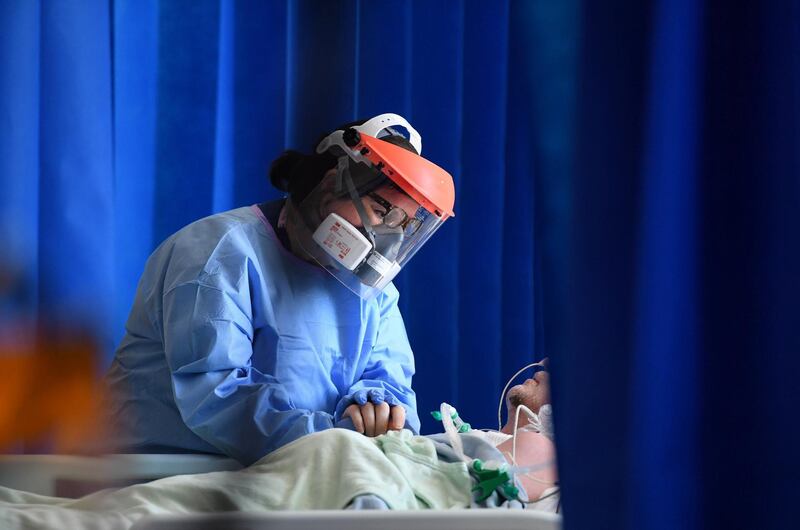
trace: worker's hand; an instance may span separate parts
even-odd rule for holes
[[[405,424],[405,410],[401,405],[389,406],[386,402],[376,405],[368,401],[363,405],[359,405],[355,403],[348,406],[341,417],[351,417],[356,431],[371,437],[378,436],[384,434],[389,430],[402,430]]]

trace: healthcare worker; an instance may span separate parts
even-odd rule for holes
[[[289,194],[287,199],[232,210],[193,222],[164,241],[147,261],[121,343],[106,379],[114,396],[108,412],[121,449],[132,452],[196,452],[226,454],[247,465],[303,435],[336,426],[348,426],[373,437],[390,429],[420,429],[411,383],[415,363],[398,307],[398,292],[390,280],[453,212],[454,188],[450,174],[421,156],[421,137],[405,119],[393,114],[385,114],[345,126],[322,138],[312,155],[289,150],[271,164],[272,184]]]

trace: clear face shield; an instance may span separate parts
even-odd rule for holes
[[[304,251],[352,291],[365,300],[375,296],[387,286],[402,268],[439,228],[446,218],[423,206],[402,189],[384,173],[364,161],[359,162],[346,155],[339,157],[335,172],[329,172],[299,205],[295,205],[298,242]]]

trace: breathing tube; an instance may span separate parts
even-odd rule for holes
[[[516,439],[518,428],[519,414],[523,408],[530,415],[537,416],[530,409],[522,405],[518,407],[515,415],[511,457],[512,465],[505,462],[485,461],[470,458],[464,453],[463,444],[459,434],[467,432],[471,429],[470,424],[465,422],[460,418],[456,409],[450,404],[443,402],[440,406],[440,410],[432,413],[434,418],[442,421],[447,436],[452,448],[460,460],[466,463],[468,467],[476,476],[478,482],[472,491],[478,493],[478,501],[484,500],[490,496],[492,492],[499,488],[508,499],[519,500],[519,490],[515,484],[514,479],[515,475],[522,475],[534,481],[553,486],[558,484],[531,476],[531,473],[547,468],[555,464],[553,459],[535,465],[523,466],[516,465]]]

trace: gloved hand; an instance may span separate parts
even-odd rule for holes
[[[389,430],[402,430],[405,424],[405,408],[401,405],[396,405],[390,406],[385,400],[379,404],[374,404],[370,400],[361,405],[354,403],[348,406],[342,416],[343,419],[349,417],[352,421],[356,431],[371,437],[378,436],[384,434]]]

